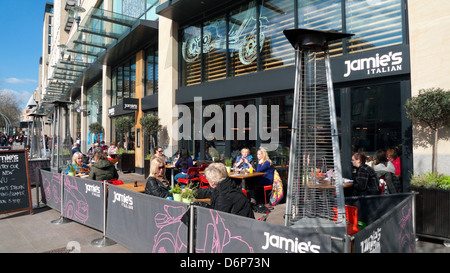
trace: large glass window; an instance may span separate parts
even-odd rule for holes
[[[361,150],[365,151],[368,155],[374,155],[375,151],[379,149],[385,149],[400,145],[402,143],[401,138],[401,112],[398,110],[401,109],[400,90],[400,83],[383,85],[355,88],[351,88],[351,143],[353,151]]]
[[[223,78],[227,76],[226,57],[227,59],[226,48],[227,35],[226,28],[227,30],[225,17],[220,17],[212,21],[208,21],[204,23],[203,30],[203,39],[204,47],[203,45],[204,69],[204,81],[211,81]]]
[[[146,77],[145,92],[145,96],[156,94],[158,91],[158,51],[152,47],[146,50]]]
[[[399,44],[403,43],[402,32],[402,17],[401,0],[345,0],[346,4],[346,18],[347,32],[356,34],[350,40],[348,44],[348,52],[354,52],[363,51],[378,47],[382,47]]]
[[[294,15],[294,6],[292,0],[263,0],[260,9],[260,41],[262,46],[261,57],[261,61],[263,65],[263,70],[267,70],[293,64],[295,63],[294,52],[291,45],[288,41],[283,33],[283,29],[288,29],[295,28]]]
[[[329,50],[332,57],[344,54],[404,43],[403,36],[403,28],[402,4],[404,0],[254,0],[225,11],[218,16],[207,18],[201,22],[195,22],[181,30],[181,40],[180,46],[181,54],[182,86],[187,86],[229,77],[237,76],[264,70],[272,69],[294,64],[294,51],[283,34],[283,30],[297,27],[310,29],[342,31],[355,34],[344,44],[341,40],[330,43]]]
[[[237,76],[257,71],[257,63],[256,61],[258,52],[257,37],[258,32],[257,28],[259,24],[256,19],[257,17],[256,1],[252,1],[245,5],[241,6],[230,13],[229,26],[229,30],[228,34],[229,38],[230,67],[231,76]]]
[[[97,122],[102,123],[102,86],[101,81],[99,81],[87,90],[86,107],[87,113],[86,111],[87,119],[87,130],[89,131],[88,129],[90,124]],[[92,143],[95,140],[93,135],[90,135],[90,141],[88,142]]]
[[[183,86],[187,86],[200,83],[201,79],[201,58],[200,58],[202,42],[201,41],[201,26],[191,26],[183,30],[182,37],[181,47],[182,55],[182,82]]]
[[[117,67],[112,70],[112,78],[111,76],[112,84],[111,83],[112,91],[112,101],[111,105],[121,104],[123,97],[128,98],[134,98],[136,95],[136,62],[134,57]]]
[[[312,0],[306,1],[302,0],[298,0],[298,22],[299,28],[313,29],[318,30],[327,30],[342,31],[342,9],[341,4],[342,0]],[[342,54],[342,41],[336,41],[329,44],[329,48],[330,56],[333,56]]]

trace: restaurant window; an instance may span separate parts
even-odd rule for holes
[[[146,50],[146,73],[145,96],[156,94],[158,91],[158,51],[153,48],[155,47],[152,47]]]
[[[401,126],[401,111],[400,86],[400,83],[390,84],[374,86],[351,88],[351,143],[353,151],[362,150],[372,157],[377,149],[385,149],[397,146],[402,143]]]
[[[204,81],[211,81],[219,79],[225,78],[227,74],[227,66],[226,41],[226,35],[227,37],[226,28],[226,20],[224,16],[223,16],[210,21],[205,22],[203,28],[203,43],[204,41],[203,51],[204,65],[203,69],[204,73]]]
[[[122,103],[124,97],[127,98],[134,98],[136,95],[136,63],[135,58],[131,58],[125,62],[121,65],[117,67],[112,70],[111,82],[112,92],[112,100],[111,105],[116,105]]]
[[[201,39],[201,26],[191,26],[183,30],[182,35],[181,49],[182,57],[182,85],[187,86],[200,83],[201,79],[201,56],[200,58],[202,44]]]
[[[86,126],[89,133],[89,128],[90,124],[97,122],[102,123],[102,85],[101,80],[87,90],[86,103],[86,107],[87,113],[86,111],[87,122]],[[89,143],[93,143],[93,141],[98,141],[95,136],[90,134]]]
[[[293,64],[295,63],[294,52],[291,45],[283,33],[283,29],[290,29],[295,28],[294,15],[294,2],[291,0],[263,0],[260,9],[260,41],[262,46],[261,59],[263,70],[267,70]]]
[[[256,60],[259,49],[257,43],[257,30],[258,24],[256,19],[257,17],[256,1],[251,1],[247,4],[242,6],[230,12],[229,29],[228,35],[229,43],[228,43],[230,58],[230,70],[231,76],[237,76],[257,71],[257,64]]]
[[[346,6],[346,20],[347,32],[356,34],[348,41],[348,52],[357,52],[382,47],[390,46],[403,43],[403,38],[402,31],[403,25],[401,0],[345,0]]]
[[[314,0],[310,1],[298,0],[298,24],[300,28],[330,31],[328,30],[342,31],[342,0]],[[342,55],[342,41],[338,40],[329,43],[329,50],[330,56]]]

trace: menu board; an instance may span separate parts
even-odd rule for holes
[[[0,151],[0,214],[24,210],[29,210],[32,214],[32,208],[30,184],[28,167],[27,152],[26,150],[10,150],[8,151]]]

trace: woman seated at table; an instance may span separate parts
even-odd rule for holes
[[[170,193],[170,184],[167,180],[165,176],[166,169],[165,168],[165,162],[161,158],[157,157],[152,160],[150,164],[150,173],[147,179],[145,189],[145,193],[151,195],[163,198],[171,197],[173,193]]]
[[[355,152],[352,157],[352,162],[353,166],[357,169],[353,184],[353,195],[357,196],[360,195],[375,195],[380,193],[379,183],[377,175],[373,168],[365,164],[366,160],[366,155],[362,152]]]
[[[254,218],[254,215],[251,204],[240,188],[233,180],[228,177],[228,173],[224,164],[222,163],[211,163],[205,170],[205,175],[210,184],[210,188],[204,189],[198,189],[197,196],[198,199],[210,198],[211,200],[210,204],[211,208],[217,210],[242,216],[252,218]]]
[[[109,147],[108,150],[108,154],[111,156],[117,155],[118,153],[118,148],[119,147],[115,146],[115,142],[111,142]]]
[[[252,167],[252,157],[250,154],[250,150],[247,148],[243,148],[241,151],[241,155],[237,156],[236,159],[235,164],[235,168],[239,168],[248,169],[251,167]]]
[[[249,179],[249,186],[248,191],[250,200],[252,204],[263,204],[265,199],[264,196],[264,191],[263,186],[272,185],[274,176],[274,170],[275,170],[266,150],[264,148],[260,148],[257,153],[258,163],[256,170],[258,172],[264,172],[266,175],[256,177],[255,179]]]
[[[99,147],[94,149],[94,162],[91,168],[89,175],[89,179],[96,180],[108,180],[116,178],[120,178],[119,177],[118,173],[115,167],[108,159],[106,153],[104,153],[102,148]]]
[[[179,185],[178,179],[180,178],[184,179],[189,178],[189,179],[194,177],[192,176],[187,174],[189,168],[194,166],[193,161],[187,150],[188,149],[183,148],[180,153],[180,157],[179,158],[175,164],[175,167],[181,167],[181,172],[177,174],[174,178],[174,179]],[[182,184],[182,186],[187,186],[183,184]]]
[[[68,174],[70,172],[71,166],[75,169],[76,172],[80,172],[82,168],[83,169],[89,169],[89,166],[84,163],[84,155],[80,152],[75,152],[72,157],[72,163],[68,165],[67,169],[65,173],[66,174]]]

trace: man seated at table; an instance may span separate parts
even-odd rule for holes
[[[211,163],[205,170],[205,175],[211,187],[206,189],[198,189],[197,198],[200,199],[210,198],[211,200],[210,204],[212,209],[213,209],[246,217],[254,218],[254,215],[251,204],[240,188],[233,180],[228,177],[228,173],[224,164],[222,163]]]

